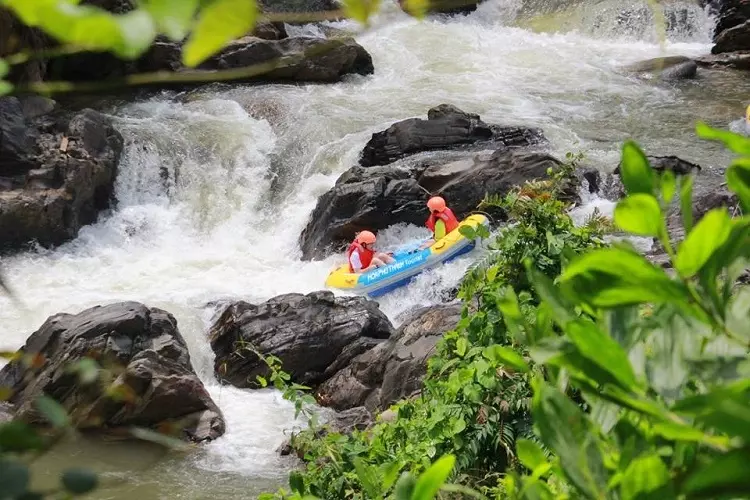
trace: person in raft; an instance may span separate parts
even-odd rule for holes
[[[387,254],[375,251],[373,247],[377,237],[371,232],[365,230],[357,234],[354,241],[350,245],[347,251],[347,256],[350,272],[355,273],[359,273],[366,272],[377,267],[381,267],[394,262],[394,258]]]
[[[430,211],[430,215],[425,224],[433,233],[432,239],[425,242],[420,248],[427,248],[443,237],[457,228],[459,224],[459,222],[451,209],[447,207],[444,198],[437,196],[433,196],[427,202],[427,206]]]

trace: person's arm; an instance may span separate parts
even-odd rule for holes
[[[354,251],[351,255],[349,259],[351,266],[355,273],[358,273],[362,271],[362,265],[358,252]]]
[[[446,228],[445,224],[443,220],[438,220],[435,225],[435,229],[434,238],[436,241],[442,238],[446,235]]]

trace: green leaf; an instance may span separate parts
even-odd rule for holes
[[[455,354],[462,359],[465,355],[468,348],[468,340],[464,337],[459,337],[456,342]]]
[[[27,466],[21,463],[3,458],[0,458],[0,484],[2,488],[2,492],[5,498],[14,498],[20,496],[26,492],[30,481],[30,474]]]
[[[304,494],[305,489],[304,478],[302,474],[298,471],[292,471],[289,475],[289,484],[292,491],[300,494],[300,495]]]
[[[195,67],[222,49],[228,42],[249,32],[254,28],[257,16],[257,6],[255,0],[215,0],[201,11],[197,24],[184,47],[182,56],[184,64],[189,67]]]
[[[742,287],[732,298],[726,309],[726,328],[736,336],[746,340],[750,343],[750,287]]]
[[[721,401],[709,411],[697,418],[698,421],[709,427],[717,430],[731,436],[740,436],[746,443],[750,443],[750,405],[747,403],[750,398],[750,394],[745,394],[743,400],[727,399]]]
[[[119,29],[122,42],[116,46],[114,52],[123,59],[135,59],[145,52],[151,45],[154,40],[157,33],[155,24],[151,16],[146,11],[138,9],[115,17]]]
[[[629,249],[612,247],[592,251],[583,255],[569,264],[560,277],[561,282],[567,281],[579,275],[592,271],[597,271],[622,277],[634,281],[655,281],[670,280],[663,270],[655,266],[641,255]]]
[[[411,500],[414,492],[417,481],[412,474],[408,472],[401,473],[401,475],[394,488],[394,494],[395,500]]]
[[[475,230],[474,228],[470,226],[465,225],[459,227],[459,233],[463,236],[468,240],[472,240],[476,239],[477,235]]]
[[[660,187],[661,191],[662,199],[665,204],[669,204],[672,200],[675,194],[676,190],[676,176],[671,170],[665,169],[660,177]]]
[[[529,367],[523,357],[511,348],[494,344],[484,349],[482,354],[487,359],[496,363],[501,363],[514,369],[515,371],[524,373],[529,371]]]
[[[486,276],[488,282],[490,283],[494,282],[497,276],[500,269],[498,265],[494,265],[487,269]]]
[[[6,81],[2,80],[0,80],[0,96],[6,95],[12,92],[14,87],[13,86],[13,85]]]
[[[496,303],[498,308],[502,314],[508,329],[514,336],[518,336],[522,334],[522,324],[525,322],[519,306],[518,299],[512,287],[506,287],[501,290],[497,297]]]
[[[359,457],[355,457],[353,462],[358,478],[364,490],[370,498],[381,498],[382,496],[379,486],[379,479],[377,474],[377,470],[373,467],[364,463],[364,461]]]
[[[384,463],[380,468],[380,473],[382,480],[383,490],[388,491],[393,486],[397,479],[401,467],[398,462]]]
[[[620,175],[623,183],[630,195],[638,193],[648,194],[652,195],[654,191],[654,174],[648,160],[643,152],[635,142],[631,141],[626,141],[623,146],[622,153],[622,159],[620,167]]]
[[[428,10],[429,6],[429,0],[404,0],[404,9],[411,15],[421,20],[426,14]]]
[[[662,233],[663,224],[662,211],[656,198],[649,194],[638,193],[629,196],[619,202],[615,208],[614,219],[617,225],[624,230],[631,233],[643,236],[652,236],[657,237]]]
[[[728,441],[727,438],[711,436],[698,429],[686,425],[673,422],[666,421],[659,423],[653,425],[652,432],[668,440],[675,441],[705,443],[714,443],[721,442],[722,445],[726,445]]]
[[[191,24],[199,2],[198,0],[146,0],[144,7],[151,15],[156,23],[159,31],[163,33],[173,41],[182,41],[188,33]]]
[[[699,121],[696,126],[696,130],[697,134],[700,138],[710,140],[722,142],[727,148],[741,155],[750,156],[750,139],[735,133],[710,127],[705,122]]]
[[[35,403],[37,408],[48,421],[51,424],[55,427],[60,428],[70,425],[70,419],[68,414],[64,407],[55,400],[45,395],[36,399]]]
[[[573,485],[578,489],[583,496],[590,498],[605,498],[607,494],[607,471],[604,465],[602,452],[596,438],[596,433],[586,416],[577,405],[559,391],[542,382],[535,387],[532,408],[534,420],[543,441],[559,458],[560,466]]]
[[[546,304],[548,304],[555,317],[556,321],[561,325],[566,323],[575,319],[575,316],[572,311],[572,306],[567,299],[553,283],[551,279],[543,273],[534,268],[531,261],[529,260],[525,263],[530,282],[534,285],[535,291]]]
[[[579,353],[593,363],[597,364],[600,368],[610,373],[620,384],[623,389],[634,390],[638,384],[626,353],[619,344],[592,323],[581,320],[567,324],[566,333],[577,349]]]
[[[80,381],[84,384],[90,384],[96,381],[99,375],[99,365],[93,358],[85,357],[71,367],[72,371],[77,373]]]
[[[346,15],[351,18],[363,24],[367,25],[370,17],[379,9],[380,4],[380,0],[342,0],[343,8]]]
[[[725,208],[718,208],[710,211],[704,216],[687,236],[680,246],[675,261],[675,268],[684,277],[691,277],[697,273],[710,258],[716,250],[724,244],[730,235],[731,227],[730,219]]]
[[[748,474],[748,464],[750,464],[750,448],[733,450],[718,456],[712,461],[699,469],[688,477],[684,485],[683,492],[689,494],[691,498],[715,498],[723,496],[730,497],[734,495],[745,497],[750,489],[750,474]]]
[[[680,207],[683,224],[686,234],[692,230],[693,224],[692,201],[693,177],[692,175],[680,177]]]
[[[257,381],[261,387],[262,388],[263,388],[267,387],[268,383],[268,381],[263,377],[259,375],[257,375],[256,378]]]
[[[613,247],[589,252],[574,260],[565,270],[559,279],[564,293],[569,293],[588,303],[598,307],[609,307],[643,303],[684,302],[687,298],[687,291],[682,283],[670,279],[663,270],[655,266],[639,254],[629,249]]]
[[[9,66],[1,57],[0,60],[0,78],[1,78],[7,75],[9,71]]]
[[[659,500],[674,497],[668,489],[671,478],[668,469],[660,458],[655,454],[648,454],[639,457],[632,461],[622,476],[620,490],[622,500],[644,500],[648,499]]]
[[[443,484],[449,476],[455,464],[455,457],[452,455],[447,455],[440,458],[434,463],[423,473],[419,477],[412,493],[411,500],[433,500]]]
[[[0,452],[20,452],[43,449],[45,445],[45,441],[40,437],[32,427],[21,421],[16,420],[0,424]]]
[[[547,463],[547,457],[539,445],[535,442],[524,438],[516,439],[516,452],[519,459],[524,466],[533,472],[535,470],[540,466]]]
[[[750,158],[739,158],[732,162],[726,171],[727,185],[730,190],[737,194],[744,212],[750,212]]]
[[[87,469],[78,468],[74,468],[63,471],[62,478],[62,483],[68,492],[79,495],[87,493],[95,489],[98,484],[98,478],[96,474]]]

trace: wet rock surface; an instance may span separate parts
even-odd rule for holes
[[[234,303],[225,308],[211,328],[210,333],[211,347],[216,354],[215,371],[219,379],[238,387],[258,387],[257,376],[268,377],[268,367],[252,350],[256,350],[265,356],[274,355],[280,359],[283,370],[291,375],[293,381],[314,386],[323,382],[342,368],[352,359],[390,337],[394,328],[375,302],[359,297],[336,297],[328,290],[306,294],[288,294],[275,297],[261,304],[252,304],[242,301]]]
[[[20,352],[37,360],[30,367],[21,360],[11,362],[0,370],[0,385],[14,390],[9,402],[14,406],[16,418],[36,424],[46,424],[35,403],[38,397],[45,395],[57,400],[70,414],[75,426],[83,430],[115,430],[135,426],[155,428],[167,425],[181,428],[180,437],[194,441],[214,440],[225,432],[224,417],[194,371],[186,344],[178,329],[175,318],[165,311],[134,302],[125,302],[91,308],[76,314],[58,314],[51,317],[29,337]],[[109,374],[110,379],[102,386],[82,380],[75,369],[78,362],[87,358],[95,359],[105,370],[99,377]]]

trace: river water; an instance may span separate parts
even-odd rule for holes
[[[542,127],[555,153],[584,150],[588,163],[607,171],[617,166],[621,141],[632,136],[651,154],[676,154],[707,167],[725,166],[729,156],[716,145],[696,140],[693,131],[697,118],[722,127],[736,126],[750,98],[750,81],[742,74],[703,71],[698,79],[671,85],[639,80],[620,71],[622,65],[661,55],[701,56],[710,50],[711,19],[690,3],[670,7],[684,12],[661,43],[650,19],[636,15],[617,20],[631,4],[614,0],[562,6],[549,0],[523,7],[519,0],[490,0],[468,17],[415,21],[388,3],[371,28],[356,37],[373,56],[376,74],[331,85],[235,86],[218,90],[204,89],[176,99],[167,94],[113,110],[127,144],[116,185],[117,208],[82,230],[77,239],[52,251],[28,252],[3,261],[4,272],[23,303],[22,308],[0,296],[0,342],[3,348],[17,348],[49,315],[122,300],[135,300],[173,312],[190,347],[193,364],[227,419],[226,436],[193,452],[165,454],[148,446],[83,441],[63,445],[36,465],[42,481],[48,483],[58,471],[71,463],[92,465],[113,483],[91,497],[104,499],[211,498],[247,498],[281,485],[294,462],[279,458],[274,451],[294,424],[292,407],[273,391],[243,391],[218,385],[212,373],[212,354],[205,336],[212,312],[205,303],[228,297],[260,302],[277,294],[321,290],[327,271],[342,258],[338,255],[321,262],[301,262],[297,239],[318,198],[352,164],[371,134],[403,118],[426,115],[427,109],[444,102],[481,115],[486,122]],[[397,323],[399,314],[413,307],[439,302],[443,291],[456,284],[471,260],[470,256],[421,276],[413,284],[379,300],[382,308]],[[401,242],[427,233],[417,227],[394,227],[382,232],[384,243]],[[598,206],[607,212],[612,204],[593,197],[582,211]],[[293,30],[315,35],[316,29],[307,27]]]

